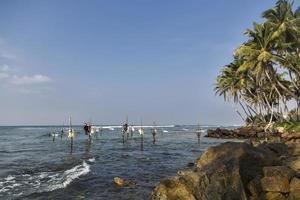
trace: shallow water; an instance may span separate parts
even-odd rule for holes
[[[110,130],[104,130],[90,142],[83,133],[82,127],[75,127],[76,134],[72,154],[70,150],[70,142],[66,135],[56,137],[54,142],[50,134],[55,130],[59,131],[60,127],[0,127],[0,199],[129,199],[149,199],[151,192],[159,180],[175,175],[178,170],[186,168],[188,163],[195,161],[207,147],[221,143],[227,140],[204,138],[203,136],[199,144],[193,126],[177,126],[172,128],[164,128],[165,132],[158,131],[156,144],[152,143],[151,129],[145,129],[144,148],[141,152],[140,139],[138,132],[134,132],[133,138],[129,138],[125,144],[122,143],[120,129]],[[135,185],[119,188],[113,182],[113,178],[117,176],[134,181]]]

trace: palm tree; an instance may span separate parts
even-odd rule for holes
[[[260,116],[262,121],[265,121],[265,116],[269,116],[266,128],[270,127],[273,117],[277,119],[283,119],[283,110],[287,110],[287,102],[293,99],[297,101],[297,110],[299,110],[300,102],[300,8],[293,12],[293,4],[287,0],[278,0],[275,7],[267,10],[261,15],[267,20],[261,24],[253,23],[253,29],[248,29],[245,34],[250,38],[243,44],[235,50],[233,62],[223,68],[217,79],[215,90],[217,95],[224,96],[225,101],[233,100],[233,102],[241,106],[248,118],[254,115]]]

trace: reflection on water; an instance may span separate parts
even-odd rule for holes
[[[61,138],[60,132],[54,140],[51,134],[54,129],[61,130],[56,127],[0,127],[0,199],[99,199],[147,199],[155,185],[162,179],[174,175],[179,169],[186,168],[188,163],[192,162],[209,146],[218,144],[225,140],[210,139],[201,137],[199,142],[193,126],[178,126],[157,131],[154,145],[151,130],[146,128],[143,140],[137,130],[123,143],[120,129],[110,130],[102,130],[90,141],[80,127],[75,127],[77,135],[74,140],[73,149],[71,149],[70,139],[65,135]],[[136,184],[121,188],[114,185],[113,180],[115,176],[134,181]]]

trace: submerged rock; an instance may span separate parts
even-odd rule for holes
[[[299,197],[300,191],[298,179],[295,179],[299,172],[292,169],[286,164],[286,160],[291,157],[287,146],[281,143],[269,144],[264,144],[254,147],[246,143],[241,143],[227,142],[215,147],[208,148],[196,162],[196,168],[192,170],[186,170],[178,172],[176,176],[170,179],[161,181],[152,193],[152,200],[192,200],[196,199],[203,200],[223,200],[270,199],[290,199]]]
[[[132,186],[136,185],[136,182],[135,182],[131,180],[121,179],[123,178],[118,177],[114,177],[114,179],[113,179],[115,184],[120,187],[127,186]]]
[[[114,177],[114,182],[116,185],[121,187],[125,185],[125,180],[121,178],[117,177]]]

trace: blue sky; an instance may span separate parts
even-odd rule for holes
[[[142,119],[146,124],[155,121],[161,124],[196,124],[199,120],[200,124],[240,124],[241,120],[234,111],[230,103],[224,103],[222,97],[215,96],[213,89],[215,79],[221,67],[231,62],[233,50],[246,39],[242,33],[251,26],[253,21],[260,21],[261,12],[274,5],[276,1],[246,0],[190,0],[186,1],[180,0],[101,0],[95,1],[47,0],[43,1],[35,0],[1,0],[0,8],[0,125],[25,124],[57,124],[66,123],[69,114],[73,115],[74,123],[80,124],[84,121],[90,120],[99,124],[119,124],[128,116],[130,121],[137,123]]]

